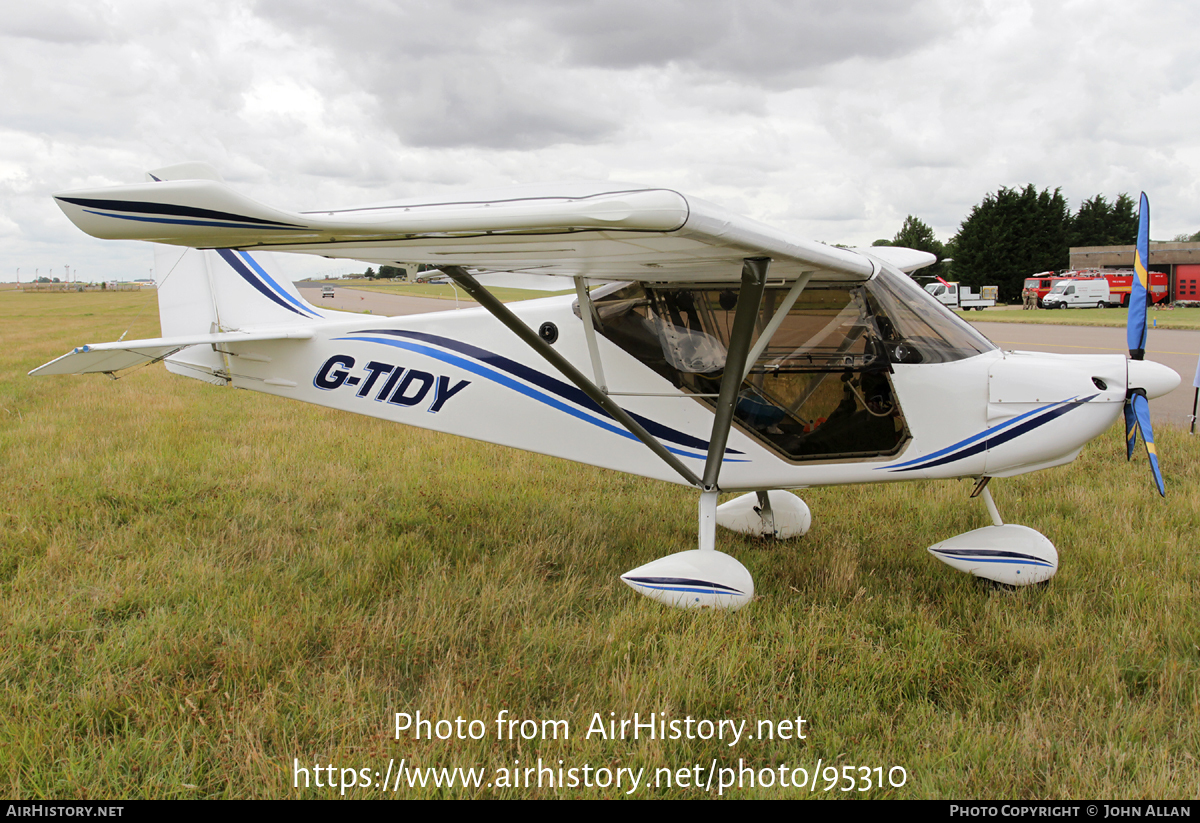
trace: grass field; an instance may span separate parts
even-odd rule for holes
[[[1127,309],[1072,309],[1025,311],[1017,307],[1005,307],[1001,309],[988,309],[982,312],[972,311],[956,312],[967,321],[1099,326],[1125,328],[1127,324]],[[1155,309],[1148,311],[1147,324],[1156,324],[1158,328],[1200,330],[1200,308]]]
[[[719,547],[736,555],[755,574],[758,602],[737,613],[688,613],[665,609],[627,589],[617,575],[662,554],[695,547],[695,496],[687,489],[174,377],[155,365],[114,381],[101,377],[28,378],[26,371],[84,342],[157,335],[155,294],[6,294],[1,298],[0,461],[9,499],[0,522],[0,771],[4,793],[13,798],[245,798],[338,797],[328,782],[355,781],[346,797],[620,797],[629,786],[551,788],[504,771],[542,765],[597,782],[621,769],[645,769],[634,797],[715,797],[720,779],[701,787],[711,766],[753,769],[757,785],[724,789],[725,797],[1068,798],[1194,798],[1200,795],[1200,559],[1197,550],[1200,439],[1165,428],[1158,439],[1169,499],[1154,494],[1143,454],[1127,467],[1117,429],[1087,447],[1074,465],[991,484],[1003,516],[1045,532],[1060,548],[1062,571],[1044,588],[996,591],[933,560],[925,546],[989,521],[967,483],[943,482],[807,490],[815,526],[804,539],[782,545],[719,534]],[[804,739],[607,739],[585,735],[592,720],[629,719],[635,714],[741,722],[804,720]],[[481,739],[419,739],[395,733],[395,712],[482,723]],[[393,787],[403,767],[484,768],[491,788],[417,786]],[[523,739],[498,739],[499,713],[516,720],[568,721],[570,737]],[[822,765],[816,789],[780,788],[780,768],[790,781]],[[862,786],[864,768],[885,787],[842,792],[843,768]]]

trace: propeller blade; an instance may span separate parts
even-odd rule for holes
[[[1127,454],[1127,461],[1131,459],[1136,446],[1137,436],[1137,418],[1132,403],[1132,399],[1127,399],[1124,405],[1125,431]]]
[[[1156,485],[1161,496],[1165,497],[1165,491],[1163,479],[1159,466],[1150,417],[1148,399],[1142,393],[1135,393],[1130,400],[1136,414],[1137,424],[1145,444],[1151,468]]]
[[[1144,192],[1141,195],[1139,210],[1139,224],[1134,263],[1135,276],[1132,283],[1128,306],[1127,325],[1127,341],[1130,359],[1143,360],[1146,345],[1147,329],[1146,323],[1149,297],[1148,269],[1149,251],[1149,211],[1148,200]]]

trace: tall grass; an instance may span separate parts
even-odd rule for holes
[[[1049,586],[1018,591],[994,590],[935,561],[923,547],[990,521],[966,483],[944,482],[808,490],[815,526],[803,540],[778,544],[721,534],[718,547],[739,557],[755,575],[758,602],[738,613],[687,613],[664,609],[620,584],[619,573],[663,554],[695,547],[695,498],[687,489],[174,377],[156,365],[123,377],[27,378],[25,372],[77,344],[117,338],[141,308],[130,338],[157,334],[154,294],[12,295],[0,300],[0,466],[8,497],[0,526],[0,773],[8,796],[27,798],[334,797],[341,790],[315,787],[315,764],[382,772],[392,765],[505,768],[537,764],[646,769],[749,765],[905,767],[907,782],[862,793],[871,797],[1083,798],[1192,798],[1200,794],[1200,648],[1197,545],[1200,444],[1177,429],[1158,433],[1169,499],[1155,495],[1142,455],[1127,467],[1118,430],[1089,445],[1075,465],[991,484],[1003,516],[1045,532],[1060,549],[1062,569]],[[804,740],[609,740],[583,737],[594,713],[744,720],[806,718]],[[617,788],[427,788],[350,788],[350,797],[617,797]],[[488,724],[483,740],[395,739],[394,712],[480,720]],[[571,739],[497,740],[493,721],[502,709],[514,719],[569,720]],[[818,790],[745,787],[724,796],[846,796]],[[715,796],[714,788],[641,788],[640,797]],[[294,761],[310,769],[310,787],[295,789]]]

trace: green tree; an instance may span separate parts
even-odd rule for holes
[[[1129,245],[1135,244],[1138,227],[1138,218],[1134,202],[1128,194],[1122,192],[1111,205],[1099,194],[1083,202],[1071,222],[1068,234],[1069,247],[1090,246]]]
[[[932,265],[919,270],[919,274],[923,276],[930,276],[945,277],[947,268],[941,261],[947,256],[944,244],[937,240],[931,227],[918,218],[908,214],[900,230],[889,244],[893,246],[914,249],[931,253],[937,258],[937,262]]]
[[[909,248],[930,252],[940,256],[944,249],[944,245],[936,239],[932,229],[920,219],[908,214],[900,230],[891,241],[890,245]]]
[[[1030,184],[1023,189],[1002,188],[974,207],[951,242],[954,247],[954,278],[969,286],[997,285],[1002,300],[1015,300],[1019,297],[1025,277],[1035,272],[1065,268],[1068,262],[1068,234],[1071,218],[1067,202],[1059,189],[1038,191]]]

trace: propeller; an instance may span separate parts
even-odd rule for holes
[[[1135,276],[1132,284],[1128,307],[1127,338],[1130,359],[1128,388],[1124,411],[1126,434],[1127,460],[1132,458],[1139,432],[1145,445],[1154,480],[1160,495],[1165,496],[1165,487],[1159,466],[1150,417],[1146,384],[1154,379],[1147,368],[1159,364],[1143,363],[1147,337],[1147,316],[1149,301],[1148,276],[1149,240],[1149,212],[1148,199],[1143,191],[1140,198],[1139,213],[1139,224],[1134,263]]]

